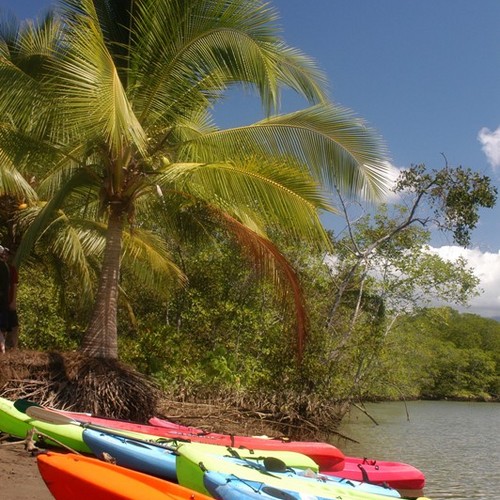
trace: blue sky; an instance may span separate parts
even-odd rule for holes
[[[500,187],[500,1],[496,0],[282,0],[272,0],[272,4],[279,10],[285,40],[315,59],[329,79],[331,97],[336,102],[353,110],[384,138],[393,165],[399,168],[422,162],[432,168],[444,167],[443,153],[451,166],[471,167],[489,176]],[[472,246],[465,254],[481,278],[485,294],[473,303],[473,312],[488,315],[498,315],[500,310],[500,235],[499,208],[482,212],[480,226],[474,231]],[[216,114],[220,126],[250,123],[260,117],[256,101],[251,98],[232,97]],[[0,8],[11,11],[20,18],[33,17],[43,12],[52,2],[48,0],[0,0]],[[460,251],[448,240],[440,240],[437,245],[443,255],[456,256]],[[286,112],[303,107],[304,103],[286,94],[282,111]]]

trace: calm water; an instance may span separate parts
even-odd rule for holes
[[[387,403],[369,404],[365,407],[379,425],[375,424],[357,409],[353,409],[340,430],[344,434],[359,441],[359,445],[342,440],[335,442],[347,455],[399,461],[411,464],[423,471],[426,476],[425,494],[433,500],[449,499],[462,500],[489,500],[500,499],[500,404],[492,403],[436,402],[419,401],[406,403]]]

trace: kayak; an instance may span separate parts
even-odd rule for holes
[[[336,447],[330,444],[322,442],[295,441],[283,438],[283,439],[236,435],[232,434],[208,433],[200,429],[179,425],[157,417],[149,418],[149,423],[156,429],[160,428],[164,430],[165,434],[172,438],[187,439],[198,442],[217,444],[225,446],[256,448],[262,449],[283,450],[295,451],[309,456],[318,464],[321,470],[327,470],[333,472],[343,469],[344,457],[343,452]]]
[[[41,475],[49,490],[56,500],[86,500],[90,499],[123,500],[127,499],[132,500],[144,499],[151,500],[210,500],[207,496],[174,483],[82,455],[48,452],[37,456],[37,464]]]
[[[149,442],[111,433],[112,432],[88,428],[84,428],[83,433],[83,439],[85,443],[92,451],[95,456],[99,458],[106,454],[116,459],[116,464],[122,466],[172,481],[177,481],[176,466],[176,457],[178,448],[184,445],[203,453],[208,453],[229,459],[236,457],[255,463],[267,456],[301,470],[317,471],[318,467],[313,460],[304,455],[293,452],[283,451],[236,449],[215,445],[209,445],[202,443],[187,443],[175,441],[168,441],[164,444],[155,442]]]
[[[411,465],[403,463],[345,456],[342,463],[342,470],[337,467],[329,468],[318,462],[322,474],[353,480],[372,483],[378,485],[387,485],[398,490],[404,497],[415,498],[423,495],[423,489],[425,485],[425,475],[418,469]],[[178,424],[155,417],[148,421],[153,425],[162,427],[171,431],[173,435],[177,433],[189,438],[193,441],[200,439],[225,442],[230,441],[238,445],[250,440],[257,440],[261,442],[270,443],[276,440],[210,433],[206,433],[202,429]]]
[[[403,497],[415,498],[423,495],[423,491],[425,484],[425,475],[418,469],[408,464],[397,462],[371,460],[364,458],[347,457],[345,459],[343,470],[334,472],[324,471],[323,474],[328,475],[332,475],[352,480],[360,480],[380,485],[386,484],[398,490]]]
[[[89,446],[91,436],[99,436],[104,448],[96,449],[98,458],[102,457],[103,451],[125,463],[126,459],[132,468],[133,461],[140,462],[139,450],[146,451],[143,455],[147,455],[147,451],[156,450],[156,459],[160,453],[165,453],[166,446],[175,449],[185,442],[137,432],[111,429],[79,422],[58,412],[37,406],[32,406],[26,409],[26,413],[18,411],[12,402],[0,397],[0,430],[23,439],[27,432],[33,428],[51,437],[47,440],[49,445],[59,446],[63,445],[74,451],[93,454],[93,450]],[[290,451],[273,451],[273,454],[296,468],[310,469],[318,473],[319,467],[309,456]],[[231,448],[213,444],[193,443],[196,447],[205,452],[217,455],[224,455],[237,452]],[[243,456],[264,456],[270,450],[246,449],[238,449],[237,453]],[[98,431],[93,433],[87,432],[91,430]],[[84,440],[84,432],[88,438]],[[115,448],[110,448],[112,442]]]
[[[148,474],[157,477],[176,482],[177,482],[175,449],[156,443],[148,443],[136,440],[123,436],[108,433],[89,428],[83,429],[83,440],[97,458],[101,458],[106,454],[112,457],[117,465]]]
[[[294,452],[309,456],[321,468],[332,472],[343,469],[344,454],[336,447],[330,444],[321,442],[293,441],[286,439],[272,439],[231,435],[227,434],[204,433],[200,429],[190,428],[185,432],[179,425],[179,429],[163,425],[155,425],[155,422],[164,422],[160,419],[152,418],[149,425],[127,421],[94,416],[89,414],[57,410],[53,410],[79,421],[127,432],[135,432],[169,439],[186,440],[209,444],[239,448],[243,448],[267,450],[277,450]]]
[[[406,497],[415,498],[422,495],[426,477],[420,470],[408,464],[351,457],[343,457],[342,462],[342,470],[337,470],[339,461],[330,469],[324,465],[338,449],[325,443],[272,440],[253,437],[253,441],[259,445],[259,450],[273,449],[280,443],[280,450],[293,450],[302,449],[309,458],[316,457],[321,463],[319,469],[321,473],[358,481],[371,482],[380,485],[386,484],[396,489]],[[32,427],[52,438],[56,441],[48,440],[49,444],[63,445],[80,452],[91,453],[82,436],[83,426],[67,415],[74,415],[83,420],[85,415],[40,408],[35,404],[34,409],[39,408],[46,413],[62,416],[65,424],[54,425],[31,417],[16,409],[12,401],[0,397],[0,430],[23,439]],[[130,423],[132,429],[146,428],[148,432],[139,432],[125,429],[125,425],[120,429],[102,428],[102,430],[146,441],[164,441],[170,434],[162,433],[160,428],[148,425]],[[194,433],[195,428],[181,426],[177,424],[167,423],[164,429],[176,429],[183,433],[183,438],[195,442],[204,437]],[[87,416],[93,424],[124,422]],[[223,436],[238,447],[243,446],[240,436],[216,435]],[[224,442],[223,440],[210,438],[209,442]],[[177,439],[171,439],[174,443],[182,438],[177,432]],[[204,432],[198,428],[199,434]],[[67,426],[67,421],[73,422]],[[157,434],[152,433],[155,429]]]
[[[318,478],[310,478],[298,477],[292,473],[279,473],[274,470],[264,470],[246,463],[248,461],[229,460],[194,448],[192,444],[179,444],[176,462],[178,482],[182,485],[205,494],[210,494],[204,475],[208,471],[230,475],[248,483],[254,482],[269,488],[284,491],[290,495],[292,491],[299,495],[325,498],[331,498],[347,500],[388,500],[389,496],[371,493],[359,490],[346,484],[342,485],[335,481],[328,482]],[[294,498],[303,498],[300,496],[295,496]]]
[[[210,495],[221,500],[256,500],[275,499],[277,498],[285,500],[324,500],[328,497],[322,497],[315,495],[311,495],[303,496],[300,492],[284,489],[278,489],[259,482],[247,480],[243,480],[233,475],[219,473],[211,471],[206,471],[203,476],[205,486]]]
[[[29,431],[35,428],[38,433],[43,434],[43,438],[49,445],[56,446],[65,446],[75,451],[86,453],[91,453],[91,451],[85,444],[82,437],[83,428],[78,426],[67,424],[65,425],[49,423],[32,418],[28,415],[16,409],[13,402],[5,398],[0,398],[0,431],[18,438],[24,439]]]
[[[254,469],[287,480],[287,478],[298,479],[304,484],[315,485],[319,483],[336,486],[346,487],[347,489],[389,497],[399,499],[401,496],[398,491],[390,487],[332,477],[298,469],[287,467],[285,463],[280,464],[275,462],[257,461],[253,463],[247,460],[243,460],[232,457],[225,457],[231,463]],[[220,489],[229,490],[235,488],[240,489],[245,489],[244,484],[251,487],[254,490],[266,490],[265,477],[259,482],[251,481],[248,479],[239,477],[234,473],[225,473],[212,471],[212,476],[205,470],[203,480],[207,491],[213,496],[217,496],[216,492]],[[290,490],[286,493],[294,495]],[[228,488],[220,488],[224,486],[228,486]],[[265,491],[263,492],[269,495],[269,492]]]

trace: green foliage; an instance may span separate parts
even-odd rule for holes
[[[183,392],[192,390],[203,385],[252,388],[274,385],[276,379],[283,379],[286,370],[292,371],[296,364],[293,352],[294,328],[293,321],[283,321],[284,308],[276,302],[271,283],[259,280],[239,254],[236,247],[229,241],[219,241],[219,252],[207,246],[185,248],[183,258],[186,273],[189,278],[189,285],[184,289],[178,291],[164,303],[142,291],[130,295],[137,298],[133,302],[134,311],[141,316],[134,330],[122,331],[120,348],[125,359],[159,380],[170,390],[181,387]]]
[[[309,337],[303,363],[298,371],[293,353],[294,325],[283,302],[277,302],[270,283],[258,279],[231,241],[220,239],[217,248],[205,245],[184,246],[181,253],[190,284],[161,302],[154,292],[145,289],[127,272],[122,277],[129,291],[128,303],[121,301],[119,320],[121,358],[134,365],[142,372],[152,376],[168,391],[178,395],[216,387],[242,390],[280,390],[284,385],[298,394],[313,394],[329,401],[336,401],[357,397],[381,399],[416,398],[422,397],[455,398],[489,397],[500,392],[500,367],[498,360],[500,340],[500,323],[471,314],[461,314],[449,308],[424,310],[400,316],[392,329],[387,330],[387,319],[376,296],[365,294],[361,302],[362,312],[355,328],[350,330],[350,315],[356,304],[356,293],[348,294],[332,325],[327,324],[336,288],[335,277],[314,250],[305,246],[287,253],[299,271],[309,314]],[[58,289],[41,265],[28,275],[21,272],[19,302],[22,347],[65,350],[76,348],[80,340],[85,310],[78,308],[77,291],[68,286],[64,303],[60,299]],[[352,332],[348,343],[342,344],[346,331]]]
[[[416,314],[401,318],[397,326],[391,333],[385,348],[382,362],[376,372],[382,383],[370,388],[367,393],[370,397],[381,398],[388,397],[398,393],[404,396],[434,398],[477,398],[488,399],[499,395],[500,368],[496,347],[500,341],[500,323],[493,320],[470,314],[461,314],[449,308],[423,310]],[[387,390],[388,386],[395,389],[391,392]]]
[[[51,276],[47,275],[43,267],[38,267],[36,272],[20,272],[18,295],[18,312],[20,323],[20,347],[29,349],[50,350],[72,350],[78,347],[81,337],[76,325],[69,326],[61,313],[62,309],[59,299],[59,289],[53,281]]]
[[[117,308],[121,266],[126,267],[147,287],[165,293],[185,278],[169,250],[176,246],[179,226],[194,205],[203,214],[193,214],[188,232],[205,232],[216,239],[213,229],[234,232],[238,241],[271,276],[282,270],[278,285],[294,287],[298,327],[305,316],[292,269],[266,234],[270,227],[279,226],[298,242],[305,240],[327,249],[329,242],[318,212],[331,209],[326,192],[338,189],[347,194],[378,200],[386,191],[388,181],[385,149],[378,135],[349,111],[327,100],[324,77],[310,58],[286,45],[276,24],[277,12],[260,0],[200,1],[144,0],[138,3],[97,0],[62,0],[60,9],[42,23],[27,23],[0,31],[0,44],[5,50],[0,61],[0,185],[3,190],[31,202],[17,223],[23,236],[16,253],[17,263],[25,262],[35,253],[52,255],[79,276],[81,292],[93,306],[81,350],[93,357],[117,358]],[[220,131],[213,121],[213,107],[234,85],[257,92],[266,118],[249,126]],[[305,99],[306,109],[287,114],[278,114],[283,89],[293,90]]]
[[[462,246],[467,246],[470,242],[471,231],[475,228],[479,220],[479,208],[493,208],[496,202],[497,194],[497,188],[492,186],[490,178],[473,171],[462,167],[452,168],[447,165],[442,169],[429,172],[424,165],[417,165],[403,171],[400,176],[395,191],[411,193],[424,198],[432,212],[427,221],[435,223],[439,229],[451,233],[456,243]]]
[[[120,350],[123,359],[159,381],[168,392],[187,395],[215,388],[243,391],[282,391],[284,387],[295,394],[332,401],[366,398],[435,397],[486,398],[500,394],[500,339],[498,322],[447,309],[415,309],[416,303],[431,296],[463,303],[474,293],[477,281],[465,262],[449,263],[427,252],[428,230],[418,225],[406,224],[408,209],[399,206],[391,215],[385,206],[372,217],[363,217],[351,230],[352,239],[332,240],[336,250],[326,256],[313,244],[306,242],[299,246],[285,232],[273,227],[270,233],[298,274],[305,307],[308,312],[308,337],[303,361],[298,368],[293,348],[296,332],[289,294],[275,295],[275,282],[248,258],[202,206],[195,205],[178,214],[182,224],[163,227],[159,219],[152,220],[170,252],[175,256],[188,280],[185,287],[172,288],[167,296],[161,296],[153,286],[145,287],[133,266],[123,265],[118,320]],[[77,278],[66,275],[63,269],[53,275],[54,266],[33,263],[27,283],[27,272],[22,275],[19,301],[22,324],[22,342],[25,347],[72,349],[78,346],[89,311],[88,304],[81,303]],[[194,231],[187,222],[202,219],[207,233]],[[43,263],[52,264],[52,257],[45,256]]]

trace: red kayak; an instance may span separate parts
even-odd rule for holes
[[[111,429],[136,432],[162,438],[182,440],[240,448],[288,451],[300,453],[309,457],[323,470],[333,472],[342,470],[344,466],[344,455],[341,450],[331,444],[320,442],[294,441],[286,439],[273,439],[254,437],[237,436],[225,434],[205,433],[199,429],[192,428],[188,431],[162,426],[140,424],[128,421],[96,417],[88,414],[53,410],[81,422],[85,422]]]
[[[415,498],[423,496],[423,491],[425,484],[425,475],[418,469],[408,464],[398,462],[382,461],[351,457],[346,456],[344,462],[344,466],[343,470],[334,472],[326,471],[320,471],[327,475],[331,475],[348,479],[367,482],[380,485],[386,484],[391,487],[399,491],[402,497],[411,498]]]

